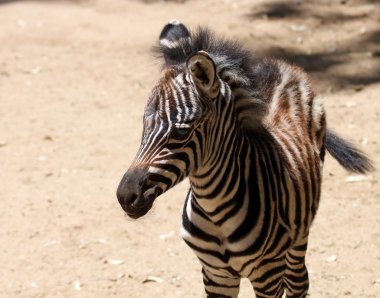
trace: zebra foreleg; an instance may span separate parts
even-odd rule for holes
[[[308,272],[305,263],[305,256],[307,248],[307,242],[308,240],[307,237],[300,241],[290,249],[287,251],[286,258],[286,270],[285,277],[284,281],[286,286],[286,298],[302,298],[306,297],[308,291],[309,285]]]
[[[203,267],[202,269],[203,279],[206,294],[208,298],[237,298],[238,296],[240,284],[240,278],[238,278],[211,273],[210,271]]]

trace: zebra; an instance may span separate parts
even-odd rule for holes
[[[129,217],[136,219],[145,215],[151,208],[156,198],[187,177],[190,181],[190,188],[185,200],[182,219],[182,238],[195,253],[201,263],[204,287],[207,297],[238,297],[240,278],[248,278],[257,297],[305,297],[308,291],[309,283],[305,259],[310,228],[317,211],[321,192],[322,170],[326,149],[343,167],[352,172],[365,173],[373,169],[372,163],[366,155],[326,127],[326,117],[321,98],[314,91],[307,75],[298,67],[276,59],[258,59],[237,42],[218,37],[208,28],[200,27],[193,32],[176,19],[163,26],[155,51],[164,59],[163,73],[149,96],[145,110],[141,145],[132,164],[121,180],[117,190],[118,201]]]

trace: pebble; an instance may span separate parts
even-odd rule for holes
[[[331,255],[331,256],[326,259],[326,260],[328,263],[332,263],[337,261],[337,256],[335,255]]]
[[[351,244],[350,247],[354,249],[355,249],[359,248],[362,243],[362,241],[361,240],[357,240],[357,241]]]
[[[82,287],[79,281],[75,281],[74,283],[74,287],[76,291],[80,291]]]
[[[344,105],[348,108],[351,108],[357,106],[357,103],[356,102],[352,102],[350,101],[348,102]]]
[[[161,235],[158,237],[162,240],[165,240],[174,236],[175,234],[175,232],[173,231],[168,231],[170,232]]]
[[[126,275],[125,273],[121,273],[117,275],[117,278],[120,279],[124,278]]]
[[[44,246],[47,246],[45,247],[50,246],[56,245],[61,243],[59,242],[61,241],[55,240],[51,240],[46,242],[45,242]]]
[[[367,176],[361,175],[351,175],[346,178],[346,182],[351,183],[359,182],[371,179]]]
[[[113,265],[120,265],[124,264],[125,261],[121,259],[108,259],[107,258],[106,263]]]
[[[99,238],[98,240],[97,238],[97,242],[101,244],[106,244],[107,242],[107,240],[103,238]]]
[[[125,273],[120,273],[115,277],[113,277],[109,278],[110,281],[115,282],[118,280],[119,280],[125,277],[126,276]]]
[[[307,30],[305,29],[307,29],[305,25],[301,24],[299,25],[291,25],[290,28],[292,31],[299,32],[303,32]]]
[[[29,71],[30,74],[35,75],[39,74],[41,72],[42,68],[40,67],[36,67]]]
[[[142,283],[154,282],[158,283],[162,283],[163,281],[163,279],[159,277],[155,276],[148,276],[144,281],[143,279]]]

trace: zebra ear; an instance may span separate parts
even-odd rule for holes
[[[206,96],[211,99],[216,98],[219,92],[220,84],[216,73],[216,69],[214,61],[213,61],[206,51],[200,51],[191,57],[187,62],[187,68],[189,71],[197,88]]]
[[[165,25],[160,34],[159,39],[160,49],[167,65],[171,65],[186,61],[186,57],[191,51],[191,36],[189,31],[179,20],[173,19],[166,25]]]
[[[187,28],[179,21],[175,19],[173,19],[166,25],[165,25],[160,34],[159,39],[160,45],[165,46],[171,48],[175,47],[178,43],[179,40],[184,39],[191,39],[190,33],[189,32]]]

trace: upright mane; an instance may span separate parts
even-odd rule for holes
[[[253,56],[249,51],[241,46],[238,42],[218,37],[211,30],[206,27],[199,27],[193,32],[189,33],[189,38],[182,38],[175,41],[175,43],[169,44],[160,40],[159,46],[154,48],[155,52],[164,57],[165,59],[164,67],[181,66],[185,64],[188,58],[202,50],[207,52],[213,59],[217,69],[218,75],[228,82],[237,84],[231,87],[251,88],[253,80],[255,76],[252,67],[255,63]]]
[[[228,83],[232,90],[237,104],[237,113],[242,124],[242,128],[250,131],[255,129],[262,124],[262,118],[265,110],[263,98],[265,91],[265,84],[275,81],[273,78],[276,72],[272,66],[262,65],[262,62],[255,58],[252,53],[236,41],[216,36],[215,33],[206,27],[198,27],[194,32],[190,32],[182,24],[173,22],[168,24],[161,33],[159,45],[153,49],[158,56],[164,58],[164,68],[183,68],[190,57],[201,51],[207,52],[213,60],[219,77]]]

